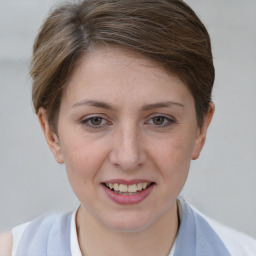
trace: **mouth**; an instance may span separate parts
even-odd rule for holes
[[[103,183],[104,186],[113,192],[117,194],[125,196],[125,195],[129,196],[136,195],[139,193],[141,193],[149,188],[149,187],[154,185],[154,182],[139,182],[141,183],[130,184],[130,185],[119,183]]]
[[[103,190],[109,199],[110,199],[115,203],[122,205],[126,205],[137,204],[145,200],[149,195],[153,193],[156,183],[148,180],[140,179],[132,180],[116,179],[112,179],[101,183]]]

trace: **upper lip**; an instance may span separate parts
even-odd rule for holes
[[[116,184],[114,183],[121,184],[130,185],[134,184],[143,183],[152,183],[152,181],[144,179],[135,179],[131,180],[117,179],[109,179],[111,180],[107,180],[101,183],[109,183]]]

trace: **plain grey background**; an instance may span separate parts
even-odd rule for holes
[[[255,78],[256,70],[256,0],[223,0],[188,0],[187,3],[194,9],[205,24],[211,34],[216,74],[216,79],[213,95],[213,99],[216,105],[216,112],[208,134],[207,142],[199,160],[192,162],[189,178],[183,192],[185,198],[204,213],[230,226],[238,229],[256,238],[256,111],[256,96]],[[31,104],[31,83],[28,73],[33,41],[40,25],[50,7],[58,1],[23,0],[0,0],[0,206],[0,231],[7,230],[14,226],[37,216],[43,213],[62,210],[72,210],[78,203],[68,183],[64,167],[57,164],[51,154],[45,142]]]

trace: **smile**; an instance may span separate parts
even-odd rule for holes
[[[103,189],[108,197],[114,202],[118,204],[124,205],[137,204],[143,201],[151,194],[156,184],[155,182],[151,182],[143,180],[132,181],[116,180],[112,180],[101,184]]]
[[[130,185],[114,183],[105,183],[105,186],[110,189],[114,192],[118,194],[127,195],[134,195],[139,192],[145,190],[146,188],[152,184],[153,183],[148,183],[144,182],[142,183],[132,184]]]

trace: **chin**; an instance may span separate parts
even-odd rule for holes
[[[116,232],[130,233],[139,232],[145,230],[155,222],[155,221],[150,218],[148,217],[150,216],[143,215],[136,213],[127,213],[125,214],[119,214],[119,216],[112,216],[111,220],[104,219],[104,225],[109,229]]]

